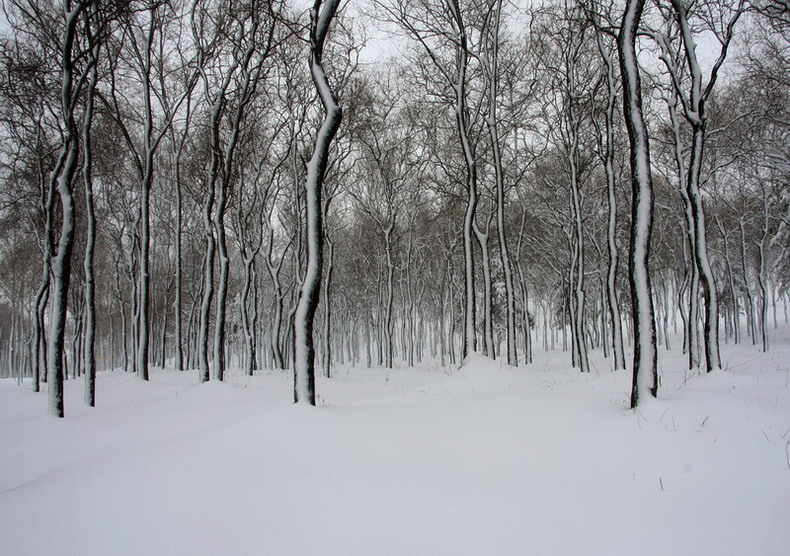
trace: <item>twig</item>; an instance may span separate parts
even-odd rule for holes
[[[699,375],[696,373],[686,374],[686,370],[684,370],[684,379],[681,384],[677,386],[676,390],[679,390],[686,385],[687,382],[692,378]]]
[[[641,429],[641,420],[644,419],[646,423],[648,421],[638,408],[634,408],[634,411],[637,417],[638,424],[640,431]]]

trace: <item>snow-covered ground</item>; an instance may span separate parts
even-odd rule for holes
[[[516,370],[476,357],[460,369],[339,369],[332,380],[319,379],[320,408],[296,407],[290,404],[292,379],[281,372],[265,372],[250,379],[232,372],[227,383],[198,384],[197,373],[154,370],[149,384],[122,372],[99,373],[96,409],[82,406],[82,380],[66,383],[66,420],[46,416],[46,395],[0,380],[0,554],[43,554],[300,554],[491,555],[514,554],[789,554],[790,545],[790,327],[779,329],[771,352],[763,354],[751,346],[721,346],[728,370],[702,376],[685,373],[681,354],[661,351],[662,397],[633,412],[626,408],[631,378],[627,372],[610,372],[609,363],[594,353],[593,372],[586,376],[567,368],[568,353],[537,354],[534,365]]]

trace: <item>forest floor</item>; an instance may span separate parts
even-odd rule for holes
[[[251,378],[232,371],[225,383],[198,384],[198,373],[153,369],[150,384],[120,371],[99,373],[96,409],[82,405],[82,379],[66,382],[66,419],[48,418],[46,395],[9,380],[0,380],[0,554],[189,554],[417,555],[592,554],[788,554],[790,536],[790,326],[772,332],[773,348],[765,355],[754,346],[721,346],[726,370],[705,375],[689,374],[678,351],[660,351],[662,385],[659,400],[650,400],[637,411],[626,409],[631,380],[628,371],[611,372],[610,363],[594,351],[591,373],[584,375],[568,368],[569,354],[537,352],[533,365],[516,369],[476,356],[459,369],[426,364],[417,369],[338,368],[334,379],[318,379],[319,408],[291,405],[291,376],[280,372],[262,372]]]

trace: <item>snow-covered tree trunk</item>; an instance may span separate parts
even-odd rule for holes
[[[86,6],[82,3],[73,4],[70,0],[63,0],[61,4],[65,23],[60,48],[60,115],[62,119],[63,137],[57,163],[51,174],[51,179],[60,201],[61,219],[60,234],[55,245],[54,257],[52,258],[51,293],[52,306],[51,313],[51,327],[48,349],[49,414],[57,417],[64,418],[64,400],[63,395],[65,332],[75,224],[73,188],[74,177],[79,165],[79,140],[75,114],[76,110],[75,93],[83,84],[75,68],[75,55],[74,51],[80,17]]]
[[[491,6],[484,42],[484,54],[480,57],[486,76],[488,88],[488,112],[486,122],[491,143],[496,186],[497,228],[500,257],[505,281],[506,305],[506,331],[507,363],[511,366],[517,366],[518,362],[516,340],[515,309],[515,294],[511,261],[507,241],[505,222],[505,194],[504,177],[497,112],[499,76],[499,53],[502,0],[496,0]]]
[[[84,260],[85,290],[85,326],[84,343],[85,381],[85,403],[91,407],[95,407],[96,385],[95,332],[95,293],[94,256],[96,233],[96,221],[94,203],[92,158],[92,130],[94,110],[94,96],[98,80],[98,44],[91,47],[90,64],[93,66],[86,92],[86,103],[83,127],[83,155],[82,174],[85,191],[85,199],[87,222],[86,240]]]
[[[413,259],[412,255],[413,251],[413,225],[409,225],[408,241],[407,245],[405,265],[406,269],[405,284],[406,299],[404,301],[405,319],[408,330],[405,352],[407,365],[410,367],[414,367],[415,333],[415,303],[412,288],[413,282],[412,275]]]
[[[255,256],[246,256],[242,254],[244,266],[244,280],[242,288],[240,303],[242,326],[244,337],[244,344],[246,349],[245,368],[245,374],[252,376],[256,360],[256,346],[254,330],[250,318],[248,307],[251,289],[255,279]]]
[[[262,369],[267,367],[264,363],[265,351],[263,348],[265,341],[265,331],[263,334],[259,326],[260,317],[259,300],[260,296],[259,292],[260,290],[258,272],[254,267],[253,272],[252,307],[252,314],[251,325],[252,337],[255,347],[255,359],[253,363],[257,369]]]
[[[210,381],[209,356],[209,330],[210,318],[214,289],[214,274],[215,240],[211,215],[214,203],[214,192],[213,187],[209,185],[202,209],[202,216],[203,232],[206,246],[203,261],[203,284],[199,319],[198,350],[200,382]]]
[[[529,309],[529,288],[520,264],[517,267],[519,272],[523,311],[522,320],[522,333],[524,337],[524,360],[527,365],[533,362],[533,353]]]
[[[687,172],[683,156],[684,148],[680,123],[677,113],[677,106],[679,96],[677,90],[673,89],[670,97],[666,99],[673,135],[674,147],[673,152],[678,174],[678,188],[683,202],[687,247],[691,255],[683,258],[687,263],[688,317],[685,321],[685,344],[688,349],[688,363],[689,369],[699,369],[699,288],[700,284],[698,268],[693,254],[697,244],[693,206],[686,187],[687,181]],[[665,48],[663,58],[667,64],[672,62]],[[688,251],[684,245],[684,255]]]
[[[42,242],[43,261],[41,279],[41,283],[35,297],[35,306],[36,310],[35,321],[34,375],[33,388],[35,392],[40,391],[40,382],[47,382],[47,340],[45,323],[46,319],[46,311],[50,294],[52,251],[53,213],[55,198],[55,184],[51,179],[47,179],[43,165],[43,161],[39,160],[37,167],[41,189],[40,203],[43,214],[44,227],[42,235]],[[41,131],[37,132],[37,140],[40,140]]]
[[[742,275],[744,296],[746,299],[746,307],[747,331],[752,341],[752,345],[756,345],[756,335],[754,319],[754,303],[751,290],[747,260],[747,239],[745,225],[743,217],[739,218],[739,229],[741,237],[740,252],[740,264]]]
[[[226,364],[225,357],[226,344],[225,337],[227,297],[229,274],[229,262],[225,226],[225,212],[227,204],[227,183],[223,180],[218,189],[214,226],[216,237],[219,275],[217,285],[217,299],[215,317],[214,351],[215,379],[223,381]],[[226,168],[224,172],[229,173],[231,168]]]
[[[271,317],[272,323],[269,344],[275,366],[279,369],[286,369],[281,340],[282,333],[282,320],[284,304],[284,296],[280,279],[280,274],[285,254],[275,262],[274,257],[274,231],[270,213],[267,223],[268,233],[267,255],[265,261],[272,282],[274,311]]]
[[[183,270],[182,256],[183,230],[182,172],[182,156],[189,134],[192,112],[191,93],[186,100],[186,113],[179,141],[173,140],[174,157],[176,214],[175,231],[175,257],[176,261],[175,278],[174,321],[175,353],[175,370],[184,370],[184,360],[182,312]]]
[[[477,170],[475,158],[471,148],[468,132],[468,118],[466,102],[466,73],[467,55],[464,47],[459,55],[459,78],[456,87],[456,104],[455,108],[457,127],[461,140],[466,167],[467,202],[464,219],[463,234],[464,256],[464,330],[462,356],[465,357],[477,351],[475,322],[476,318],[475,263],[473,249],[473,229],[478,201],[477,182]]]
[[[180,147],[175,161],[176,171],[176,220],[175,225],[176,229],[175,250],[176,267],[175,274],[174,325],[175,359],[174,365],[175,369],[179,371],[184,370],[183,332],[182,317],[182,292],[183,288],[182,265],[182,242],[183,228],[182,187],[180,175],[180,155],[182,151]],[[183,140],[181,144],[183,147]]]
[[[723,245],[724,260],[727,274],[727,282],[732,305],[731,311],[732,315],[731,331],[733,334],[735,344],[740,344],[740,309],[735,284],[734,274],[732,266],[731,254],[729,246],[729,237],[720,218],[716,217],[715,220],[716,226],[721,236]]]
[[[259,43],[260,14],[258,5],[253,7],[249,22],[243,20],[238,23],[242,28],[249,24],[249,41],[244,50],[238,54],[229,73],[230,76],[238,67],[240,75],[240,88],[235,109],[232,115],[230,134],[224,149],[218,173],[211,175],[211,180],[217,180],[218,184],[214,223],[217,249],[219,277],[218,276],[214,345],[215,378],[223,381],[226,364],[225,358],[226,342],[226,311],[230,261],[227,246],[225,226],[225,213],[237,147],[246,110],[254,96],[261,75],[262,61],[271,51],[273,27],[269,28],[268,43]],[[227,101],[224,97],[228,87],[222,87],[218,101],[224,107]],[[211,137],[217,141],[213,146],[214,156],[218,156],[220,136],[216,135]],[[253,57],[257,52],[261,58],[253,64]]]
[[[255,176],[251,181],[253,190],[251,199],[247,201],[243,196],[244,182],[239,186],[240,201],[237,205],[236,218],[236,238],[239,253],[244,269],[244,277],[239,304],[240,308],[244,350],[244,359],[242,367],[250,377],[258,364],[258,346],[257,325],[258,315],[257,292],[257,270],[256,259],[261,250],[266,232],[266,219],[270,216],[265,206],[274,177],[267,185],[259,197],[259,180],[264,163],[262,159],[257,165]],[[255,202],[260,196],[264,199],[262,204]]]
[[[744,11],[745,1],[741,0],[727,13],[718,13],[718,21],[705,22],[714,26],[714,34],[720,45],[720,52],[712,67],[707,84],[703,86],[703,77],[696,50],[697,46],[692,25],[689,19],[692,5],[682,0],[671,0],[675,19],[678,24],[690,80],[688,95],[684,97],[684,115],[691,129],[691,140],[686,179],[686,191],[690,201],[694,228],[694,244],[693,255],[698,271],[705,303],[704,340],[707,372],[720,368],[718,300],[715,281],[708,256],[704,210],[700,186],[706,136],[706,103],[715,86],[721,67],[726,58],[733,35],[734,27]],[[672,75],[674,89],[681,95],[679,75],[675,71]],[[709,17],[705,13],[703,21]]]
[[[393,353],[394,347],[393,343],[394,327],[393,311],[394,299],[394,271],[395,267],[393,257],[392,234],[394,230],[394,218],[387,223],[383,230],[385,242],[386,266],[386,288],[384,302],[384,333],[385,337],[384,354],[384,366],[390,370],[393,366]]]
[[[492,310],[492,279],[490,253],[488,243],[493,213],[487,216],[482,230],[475,221],[473,228],[475,236],[481,251],[481,262],[483,273],[483,351],[486,356],[495,359],[493,333]]]
[[[770,202],[766,190],[765,183],[761,181],[760,186],[762,197],[763,212],[760,238],[755,242],[757,247],[758,261],[757,275],[760,294],[759,316],[760,320],[761,348],[763,352],[768,352],[769,342],[767,329],[768,327],[768,319],[767,315],[768,307],[768,303],[767,284],[768,276],[766,260],[766,246],[769,234],[770,219],[768,208]]]
[[[573,287],[571,303],[572,313],[572,327],[575,358],[581,372],[589,372],[589,364],[586,325],[585,264],[584,249],[584,239],[582,205],[582,193],[580,188],[577,163],[578,151],[578,128],[574,127],[572,145],[569,155],[569,159],[571,194],[571,213],[573,220],[573,260],[569,284]],[[574,118],[572,107],[570,116]]]
[[[114,290],[116,298],[118,302],[121,326],[121,338],[123,362],[123,368],[124,372],[128,372],[129,363],[128,350],[128,335],[126,306],[121,289],[121,260],[118,253],[115,258],[114,271],[115,276],[114,283]]]
[[[475,286],[474,229],[478,200],[477,177],[477,164],[470,120],[475,112],[469,105],[468,76],[471,47],[464,15],[460,0],[443,0],[437,5],[394,0],[391,4],[379,3],[392,20],[423,46],[437,73],[448,88],[448,99],[452,104],[458,137],[465,164],[466,202],[462,231],[463,237],[463,261],[464,268],[462,348],[462,356],[465,357],[477,351],[476,322],[476,290]]]
[[[625,368],[625,358],[623,345],[622,326],[619,298],[616,285],[619,268],[619,256],[616,239],[617,213],[617,199],[615,186],[614,163],[614,113],[617,94],[615,84],[614,64],[609,51],[603,42],[602,36],[599,32],[596,37],[599,52],[604,63],[606,75],[607,104],[604,114],[605,119],[603,149],[603,160],[607,186],[608,219],[607,224],[607,242],[608,264],[606,280],[606,299],[611,325],[611,342],[615,370]]]
[[[137,54],[142,56],[142,76],[144,111],[144,166],[141,184],[140,227],[140,259],[139,263],[138,310],[136,366],[138,375],[143,380],[149,380],[150,306],[151,290],[150,281],[150,198],[154,177],[154,158],[157,142],[154,137],[154,109],[152,105],[152,94],[151,79],[153,40],[157,26],[155,12],[157,8],[152,8],[149,14],[148,30],[141,51]]]
[[[331,333],[331,312],[332,306],[330,298],[330,290],[334,267],[334,244],[328,234],[325,239],[329,248],[328,261],[323,283],[324,303],[323,338],[322,344],[323,348],[322,358],[323,374],[328,378],[332,378],[331,367],[332,349],[331,344],[332,340]]]
[[[632,191],[631,238],[629,249],[629,280],[631,289],[634,336],[634,352],[631,408],[637,407],[640,397],[647,395],[657,396],[657,364],[656,337],[649,265],[653,212],[653,190],[650,163],[649,136],[642,109],[641,77],[636,51],[636,35],[639,27],[645,0],[627,0],[618,35],[618,50],[623,84],[624,112],[629,138]]]
[[[225,100],[224,93],[229,84],[230,72],[227,73],[210,109],[210,143],[213,147],[211,161],[206,182],[206,196],[203,203],[201,214],[205,244],[205,249],[203,261],[203,285],[200,311],[198,348],[200,382],[210,381],[209,337],[210,319],[214,293],[214,273],[216,249],[215,225],[213,215],[215,208],[217,177],[220,171],[221,158],[219,153],[220,137],[220,125]],[[204,72],[203,77],[205,95],[210,98],[211,90],[208,80]]]
[[[524,236],[527,217],[527,212],[526,208],[522,208],[521,220],[515,254],[515,265],[519,275],[519,279],[522,301],[522,322],[521,327],[524,338],[525,350],[525,363],[532,363],[532,342],[530,326],[529,301],[527,280],[521,262],[521,252],[524,241]],[[548,350],[546,334],[544,326],[544,349]]]
[[[766,353],[768,349],[768,336],[767,332],[768,322],[767,313],[768,299],[766,283],[765,241],[763,237],[757,244],[758,258],[758,270],[757,274],[758,282],[758,287],[760,292],[759,315],[759,326],[761,342],[761,350]]]
[[[721,367],[719,349],[718,316],[718,300],[715,281],[707,253],[707,246],[704,211],[701,195],[699,189],[699,181],[703,154],[702,150],[704,133],[704,125],[702,128],[694,131],[691,149],[691,166],[687,180],[687,190],[691,203],[695,242],[693,254],[705,303],[704,340],[706,360],[706,368],[708,372]]]
[[[447,259],[447,267],[446,271],[448,287],[447,294],[448,299],[447,304],[449,310],[448,319],[449,326],[447,333],[447,342],[449,349],[449,358],[451,366],[456,364],[456,344],[455,340],[456,336],[455,327],[455,307],[453,291],[452,247]]]
[[[42,281],[36,294],[35,303],[36,310],[35,319],[34,375],[33,380],[33,388],[34,392],[39,392],[41,382],[47,382],[47,345],[45,325],[46,309],[49,300],[50,286],[51,250],[49,240],[51,225],[48,218],[45,232],[47,237],[44,248],[48,251],[44,256],[44,263],[42,271]]]
[[[323,228],[321,195],[324,176],[326,171],[330,146],[342,120],[342,109],[337,102],[323,66],[325,40],[340,0],[330,0],[322,6],[324,0],[315,0],[311,10],[309,67],[312,78],[325,111],[325,116],[316,137],[313,153],[307,164],[307,173],[305,185],[306,199],[306,235],[307,241],[306,266],[294,316],[294,402],[315,405],[315,357],[313,333],[314,318],[319,299],[322,265],[324,232]]]
[[[218,23],[206,16],[212,8],[204,6],[194,8],[204,11],[193,23],[193,32],[198,52],[198,70],[203,82],[204,96],[209,106],[209,143],[212,157],[206,174],[207,193],[202,215],[206,246],[204,265],[205,283],[201,311],[199,344],[201,381],[209,380],[208,341],[209,318],[213,299],[214,261],[217,256],[219,274],[217,288],[213,348],[215,376],[219,381],[224,379],[226,343],[226,308],[230,263],[226,240],[225,217],[230,185],[234,169],[234,159],[246,111],[255,94],[258,82],[262,74],[263,61],[271,54],[275,27],[278,16],[255,1],[249,10],[229,11],[225,28],[207,29],[203,27]],[[268,15],[267,26],[261,35],[261,20]]]

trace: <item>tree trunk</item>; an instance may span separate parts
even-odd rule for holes
[[[599,51],[606,67],[607,89],[607,104],[605,112],[605,136],[603,161],[607,185],[608,214],[607,231],[608,265],[606,283],[606,299],[611,325],[611,343],[614,360],[614,370],[625,369],[625,359],[622,334],[622,321],[616,284],[619,267],[619,257],[616,239],[617,213],[617,204],[614,169],[614,112],[616,97],[614,70],[614,65],[608,51],[604,46],[601,35],[597,34],[597,42]]]
[[[487,124],[489,136],[491,142],[496,184],[497,228],[500,258],[505,281],[506,305],[506,335],[507,363],[511,366],[518,366],[516,339],[515,308],[515,295],[512,272],[505,225],[505,203],[504,180],[497,116],[498,83],[499,77],[498,62],[502,0],[497,0],[491,7],[491,25],[486,34],[485,48],[486,54],[482,59],[487,78],[489,90]]]
[[[658,384],[655,324],[649,268],[649,260],[653,213],[653,191],[650,165],[649,136],[642,109],[641,81],[635,46],[636,37],[644,5],[644,0],[627,0],[618,35],[618,48],[624,92],[624,113],[629,137],[632,190],[632,206],[631,239],[629,249],[629,281],[631,290],[634,337],[634,357],[631,408],[637,407],[640,397],[649,394],[656,397]]]
[[[474,232],[479,246],[481,250],[481,260],[483,271],[484,290],[483,295],[484,344],[483,351],[486,356],[495,359],[493,334],[492,311],[491,303],[492,297],[492,281],[490,256],[488,246],[491,219],[488,217],[485,226],[485,231],[480,230],[476,224],[474,226]]]
[[[56,417],[64,417],[63,383],[65,371],[63,366],[68,295],[71,270],[75,218],[74,214],[73,181],[79,162],[79,142],[75,118],[75,74],[73,52],[77,31],[77,24],[84,5],[72,8],[70,0],[63,0],[62,5],[65,24],[60,52],[61,86],[61,115],[63,119],[64,135],[57,163],[51,174],[52,186],[60,197],[61,219],[60,235],[55,246],[55,254],[52,261],[51,297],[52,301],[51,326],[48,351],[49,413]],[[76,87],[82,86],[78,79]]]
[[[325,274],[323,287],[324,291],[324,312],[323,335],[323,354],[322,359],[324,376],[328,378],[332,378],[331,367],[331,359],[332,355],[331,342],[331,308],[330,289],[334,265],[334,245],[328,236],[325,239],[329,248],[328,263]]]
[[[686,180],[686,190],[690,201],[694,226],[694,239],[693,256],[698,269],[705,302],[704,340],[707,372],[721,368],[719,343],[718,301],[715,281],[707,253],[706,229],[702,197],[700,190],[700,176],[702,170],[707,118],[705,111],[705,105],[717,80],[719,70],[726,57],[733,34],[733,29],[744,10],[744,1],[740,0],[737,7],[732,8],[732,15],[726,20],[721,16],[721,23],[726,22],[726,29],[716,33],[721,49],[718,57],[712,67],[708,82],[703,90],[702,71],[698,62],[692,27],[688,20],[688,12],[691,7],[681,0],[671,0],[675,19],[678,24],[691,84],[688,98],[684,99],[684,114],[691,128],[692,138]],[[674,80],[673,85],[679,94],[679,82]]]
[[[386,286],[384,312],[385,319],[384,324],[385,343],[384,348],[384,367],[390,369],[393,367],[393,353],[394,347],[393,343],[394,325],[393,314],[394,292],[394,264],[392,256],[392,242],[391,238],[394,227],[394,223],[389,223],[384,230],[385,248],[387,269],[386,274]]]
[[[209,188],[203,208],[202,216],[206,246],[203,265],[203,293],[200,311],[198,349],[199,358],[200,382],[210,381],[209,360],[209,325],[214,286],[214,264],[215,242],[211,216],[214,199],[213,187]]]
[[[224,216],[225,215],[227,188],[224,179],[219,188],[216,207],[214,229],[215,227],[219,274],[217,288],[217,300],[215,318],[214,350],[215,378],[220,381],[224,380],[224,375],[226,364],[225,358],[226,340],[226,315],[229,269],[229,259],[227,247]],[[226,167],[224,172],[229,173],[231,169]]]
[[[85,377],[85,403],[91,407],[95,407],[96,383],[95,338],[95,299],[94,258],[96,227],[93,193],[92,153],[91,132],[93,120],[94,94],[98,79],[97,59],[98,53],[95,46],[91,53],[91,62],[93,66],[87,91],[86,106],[83,127],[83,158],[82,171],[85,190],[85,196],[87,223],[86,242],[84,260],[85,290],[85,328],[84,343]]]
[[[299,293],[294,319],[294,402],[315,405],[315,358],[313,338],[314,317],[318,303],[322,265],[324,232],[323,228],[321,195],[330,146],[342,119],[342,108],[338,105],[333,91],[325,73],[322,61],[325,40],[329,27],[338,7],[339,0],[330,0],[322,7],[322,0],[315,0],[311,12],[309,69],[325,111],[325,116],[316,137],[313,154],[307,165],[307,173],[305,185],[306,195],[307,259],[305,272]]]

